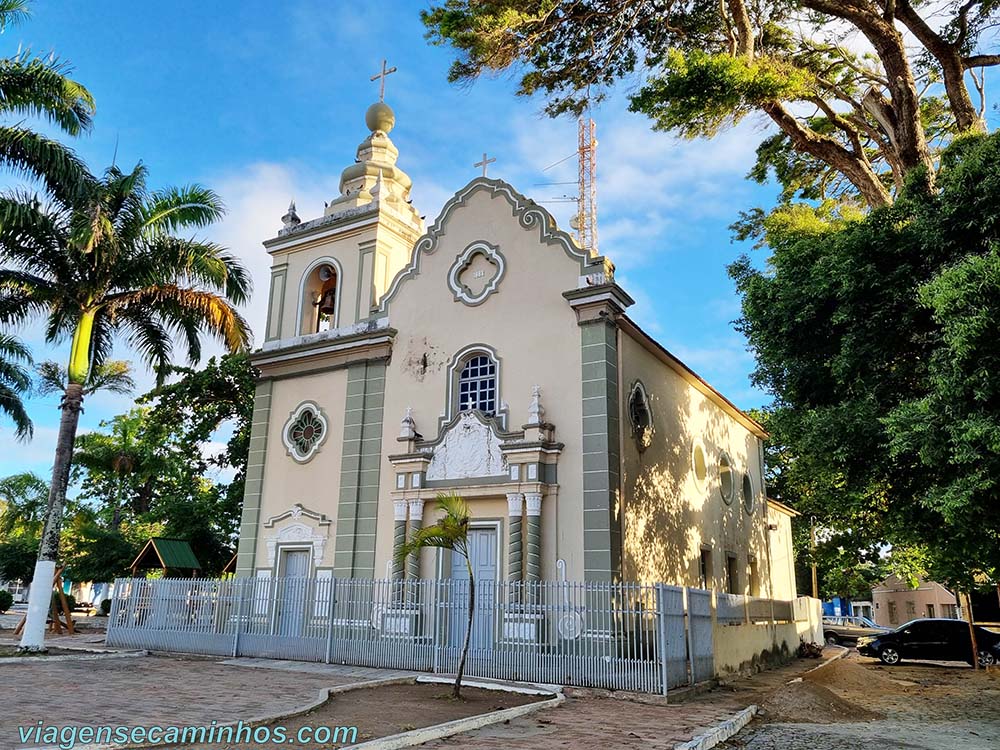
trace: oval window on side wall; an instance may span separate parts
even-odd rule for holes
[[[742,500],[744,509],[747,514],[752,514],[755,508],[755,495],[752,481],[748,473],[744,473],[742,479]]]
[[[720,454],[719,463],[720,492],[723,500],[727,505],[731,504],[734,498],[735,486],[735,478],[731,460],[727,453],[724,452]]]

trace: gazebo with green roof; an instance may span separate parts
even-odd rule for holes
[[[131,566],[132,577],[136,576],[138,570],[160,568],[163,572],[164,577],[177,577],[186,576],[195,577],[201,570],[201,566],[187,540],[179,539],[154,537],[149,539]]]

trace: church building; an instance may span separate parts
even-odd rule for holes
[[[435,522],[437,494],[458,493],[471,510],[470,557],[479,579],[660,582],[785,599],[795,597],[788,509],[767,500],[762,471],[764,430],[639,327],[627,314],[634,299],[616,281],[612,260],[586,251],[543,208],[502,180],[479,176],[459,189],[428,225],[410,201],[411,180],[397,164],[398,151],[389,137],[396,119],[389,106],[379,101],[364,115],[368,132],[322,216],[303,222],[291,205],[276,236],[263,243],[273,260],[264,340],[251,359],[259,371],[237,564],[238,575],[259,577],[428,578],[459,576],[465,566],[432,549],[399,563],[393,551],[419,527]]]

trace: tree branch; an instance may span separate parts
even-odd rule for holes
[[[802,124],[780,102],[771,102],[761,105],[763,109],[792,141],[796,148],[823,161],[844,174],[872,207],[877,207],[891,204],[891,197],[865,156],[856,154],[846,148],[834,138],[818,133]]]

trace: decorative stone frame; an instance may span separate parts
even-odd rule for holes
[[[270,517],[264,524],[264,528],[273,529],[278,522],[292,518],[295,522],[285,526],[276,532],[264,537],[267,553],[268,566],[275,571],[279,550],[287,548],[311,548],[314,568],[322,563],[332,521],[324,514],[307,509],[298,502],[287,511]],[[307,518],[317,522],[318,529],[314,529],[298,519]]]
[[[329,421],[321,408],[314,401],[303,401],[291,412],[282,429],[282,441],[287,453],[292,459],[301,464],[308,463],[319,451],[329,434]],[[319,438],[305,454],[299,454],[290,434],[293,427],[307,410],[312,412],[322,425],[322,433]]]
[[[439,435],[445,426],[451,423],[460,411],[458,402],[459,394],[459,378],[466,363],[473,357],[481,355],[489,358],[495,366],[496,378],[496,410],[494,416],[486,419],[496,419],[503,430],[507,429],[508,404],[502,399],[501,376],[501,360],[493,348],[484,344],[473,344],[465,347],[454,355],[448,367],[446,401],[445,409],[439,419]]]
[[[312,305],[314,301],[306,299],[306,285],[313,272],[325,264],[332,267],[336,274],[335,300],[336,310],[330,330],[338,328],[341,321],[341,308],[343,289],[343,274],[340,262],[331,256],[324,256],[313,261],[307,266],[300,279],[297,300],[296,326],[294,336],[310,335],[316,333],[312,325],[309,330],[302,330],[306,318],[305,313]]]
[[[449,271],[448,278],[448,284],[456,300],[470,306],[477,306],[483,303],[492,294],[497,291],[499,285],[505,274],[506,268],[506,262],[498,247],[484,240],[477,240],[469,245],[456,258]],[[464,270],[470,266],[477,256],[481,256],[496,267],[496,271],[484,288],[478,295],[473,295],[470,289],[461,282],[460,278]]]
[[[648,392],[641,380],[636,379],[631,385],[626,403],[626,410],[632,429],[632,436],[640,453],[651,446],[653,434],[653,415]],[[633,402],[636,398],[640,399],[641,405],[647,416],[647,425],[637,424],[633,412]]]

